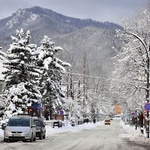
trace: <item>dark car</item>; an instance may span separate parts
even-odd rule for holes
[[[53,120],[53,129],[56,125],[58,128],[62,127],[63,123],[62,120]]]
[[[38,117],[34,117],[33,119],[36,126],[36,137],[39,137],[39,139],[45,139],[46,134],[46,130],[44,120],[43,119]]]

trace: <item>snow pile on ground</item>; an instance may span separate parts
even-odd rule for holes
[[[72,126],[70,124],[66,125],[61,128],[56,127],[52,128],[52,125],[47,123],[46,124],[46,135],[47,137],[58,134],[59,133],[65,133],[74,132],[78,132],[85,129],[89,129],[94,128],[100,125],[102,125],[105,123],[102,121],[100,122],[96,122],[95,124],[93,123],[85,123],[80,125]],[[0,129],[0,140],[4,139],[3,138],[3,131],[4,130]]]
[[[148,138],[147,139],[146,134],[142,134],[139,127],[138,129],[137,127],[137,130],[135,130],[135,126],[125,125],[123,121],[120,121],[120,125],[122,126],[125,133],[120,135],[122,138],[126,138],[133,142],[135,142],[139,144],[145,144],[150,145],[150,138]]]
[[[51,125],[46,125],[47,136],[56,135],[54,134],[62,133],[77,132],[81,131],[81,130],[94,128],[100,125],[103,125],[103,122],[96,122],[98,123],[93,124],[95,123],[85,123],[80,125],[72,126],[69,124],[65,126],[64,126],[61,128],[56,127],[52,128]]]

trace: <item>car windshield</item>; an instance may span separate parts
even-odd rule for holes
[[[22,119],[18,118],[12,118],[14,119],[10,119],[8,123],[8,126],[30,126],[30,124],[29,119],[25,118],[20,118]]]
[[[34,121],[36,125],[37,126],[41,126],[42,124],[43,123],[39,120],[34,120]]]
[[[105,122],[110,122],[110,120],[105,120]]]

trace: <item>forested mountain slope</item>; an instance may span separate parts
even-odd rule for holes
[[[56,44],[56,45],[60,46],[65,50],[60,54],[61,59],[65,60],[71,63],[73,72],[83,73],[83,67],[84,69],[84,73],[89,75],[93,75],[100,76],[103,74],[103,76],[107,76],[112,68],[112,64],[111,59],[115,54],[114,48],[117,43],[116,39],[115,34],[116,29],[121,29],[121,26],[113,23],[106,22],[102,23],[103,22],[94,21],[90,19],[81,19],[69,17],[63,15],[55,12],[51,10],[35,6],[35,7],[24,9],[20,9],[9,17],[4,19],[0,20],[0,46],[3,47],[2,51],[7,51],[11,42],[10,36],[15,34],[16,30],[22,28],[25,30],[30,30],[32,37],[31,42],[38,45],[44,35],[48,35]]]

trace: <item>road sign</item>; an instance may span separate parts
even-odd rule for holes
[[[150,111],[150,103],[148,101],[146,104],[145,102],[144,108],[146,111]]]
[[[64,111],[62,110],[60,110],[60,115],[63,115],[64,113]]]
[[[144,111],[143,113],[143,117],[146,118],[147,116],[147,111]]]
[[[131,116],[134,117],[135,116],[135,112],[131,112]]]

